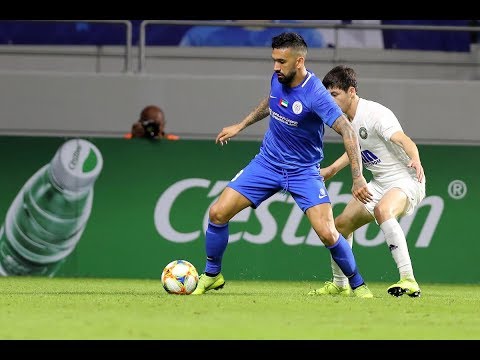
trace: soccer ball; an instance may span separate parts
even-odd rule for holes
[[[194,291],[198,283],[199,278],[198,273],[193,264],[185,260],[174,260],[165,266],[161,276],[161,281],[164,288],[169,294],[188,295]]]

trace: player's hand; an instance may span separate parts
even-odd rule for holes
[[[372,200],[373,196],[373,195],[368,189],[366,179],[362,176],[359,177],[353,180],[352,193],[355,198],[361,202],[365,204]]]
[[[407,165],[407,166],[415,169],[416,171],[416,176],[419,182],[422,182],[425,176],[423,166],[422,166],[420,161],[416,160],[411,160]]]
[[[235,136],[241,131],[241,127],[239,124],[235,124],[224,128],[220,131],[216,138],[216,143],[220,142],[222,146],[227,144],[229,140]]]

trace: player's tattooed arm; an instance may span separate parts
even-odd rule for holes
[[[235,136],[241,131],[245,128],[263,119],[269,115],[269,98],[267,97],[260,101],[260,103],[256,106],[254,110],[249,113],[242,121],[233,125],[223,128],[219,133],[216,138],[216,143],[221,143],[221,145],[227,144],[229,140]]]
[[[351,167],[352,175],[353,179],[355,179],[362,175],[362,167],[359,144],[353,128],[350,122],[342,115],[333,123],[333,128],[336,132],[342,136],[345,149],[349,158]]]
[[[363,203],[365,203],[371,200],[372,196],[367,187],[367,184],[362,172],[363,168],[361,158],[359,142],[354,130],[351,124],[343,114],[334,123],[332,127],[335,131],[341,135],[343,140],[344,146],[350,162],[351,171],[353,180],[352,193],[354,197]]]
[[[269,115],[269,98],[267,97],[263,99],[262,99],[258,105],[255,108],[240,124],[242,124],[242,129],[243,129],[263,119]]]

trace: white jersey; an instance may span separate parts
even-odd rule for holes
[[[352,122],[353,127],[358,136],[359,140],[362,159],[364,167],[372,173],[373,177],[376,181],[389,183],[392,181],[409,177],[416,179],[416,173],[415,169],[406,167],[410,159],[403,149],[398,145],[390,141],[391,136],[396,132],[403,130],[397,118],[391,110],[384,106],[376,102],[360,98],[355,116]]]
[[[399,188],[408,196],[409,204],[404,215],[410,215],[425,196],[425,177],[421,183],[416,179],[416,169],[407,167],[410,160],[405,151],[398,145],[389,140],[396,131],[403,131],[399,121],[391,110],[378,103],[360,98],[352,125],[358,135],[361,151],[362,161],[365,168],[372,172],[373,178],[367,185],[373,196],[373,200],[365,204],[365,208],[375,217],[374,209],[385,193],[392,188]]]

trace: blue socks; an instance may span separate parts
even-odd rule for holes
[[[358,271],[355,259],[352,250],[350,246],[343,236],[340,233],[339,239],[332,247],[327,247],[330,251],[333,259],[337,264],[348,279],[350,285],[352,289],[356,288],[363,284],[364,284],[364,280]]]
[[[214,276],[221,272],[222,258],[228,244],[229,232],[228,223],[219,225],[214,224],[209,221],[206,233],[206,237],[205,246],[207,258],[205,269],[205,275]],[[340,233],[339,240],[333,246],[327,247],[330,251],[333,259],[348,278],[351,288],[354,289],[363,284],[364,280],[358,271],[355,259],[351,247]]]
[[[207,258],[205,269],[205,274],[209,276],[214,276],[221,272],[222,258],[228,244],[229,234],[228,222],[225,224],[219,224],[221,225],[214,224],[209,221],[208,226],[206,231],[206,235],[205,246]]]

